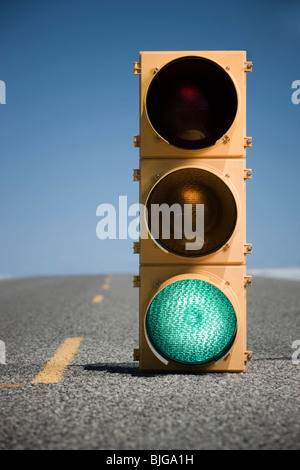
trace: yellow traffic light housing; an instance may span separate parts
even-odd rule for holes
[[[134,73],[140,75],[140,135],[134,138],[134,145],[140,148],[140,167],[135,172],[135,180],[140,182],[140,203],[145,208],[140,217],[140,233],[146,235],[141,237],[134,250],[140,257],[140,271],[133,284],[140,289],[139,305],[140,339],[139,349],[135,350],[135,359],[139,360],[140,370],[177,371],[245,371],[250,356],[246,346],[246,288],[251,282],[251,277],[246,274],[246,255],[251,252],[252,246],[246,243],[246,180],[251,178],[251,170],[246,168],[246,147],[252,146],[252,140],[246,136],[246,72],[252,71],[252,63],[246,61],[246,53],[242,51],[187,52],[140,52],[140,62],[134,64]],[[198,215],[203,223],[198,225]]]
[[[199,157],[235,157],[240,158],[244,153],[246,147],[251,145],[251,139],[246,137],[246,81],[245,72],[252,71],[252,63],[246,61],[246,51],[209,51],[197,52],[190,51],[186,52],[141,52],[139,64],[135,66],[135,72],[140,74],[140,158],[168,157],[189,158],[193,155]],[[179,113],[183,113],[181,120],[187,122],[187,127],[178,125]],[[167,131],[163,130],[172,115],[173,125]],[[193,114],[194,122],[186,119],[188,114]],[[197,86],[198,77],[205,78],[201,82],[201,86]],[[180,74],[178,80],[172,80],[172,76]],[[159,119],[165,106],[167,112]],[[192,127],[195,122],[201,122],[200,126]],[[160,103],[156,114],[153,109]],[[175,107],[171,105],[175,100]],[[195,101],[197,106],[192,106]]]

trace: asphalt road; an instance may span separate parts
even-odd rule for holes
[[[132,276],[114,275],[110,278],[100,276],[44,277],[1,281],[0,286],[0,339],[6,344],[6,365],[0,365],[0,449],[61,449],[151,450],[236,449],[300,449],[299,388],[300,366],[292,362],[293,342],[300,339],[299,315],[300,311],[300,282],[254,278],[254,287],[248,288],[248,349],[253,350],[254,358],[246,374],[139,374],[137,363],[132,362],[132,349],[138,346],[138,289],[132,289]],[[83,338],[73,360],[67,368],[59,383],[39,384],[31,383],[65,340],[65,338]]]

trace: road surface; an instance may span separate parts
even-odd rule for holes
[[[300,449],[299,388],[300,366],[291,359],[300,357],[292,346],[300,337],[299,317],[300,311],[300,283],[286,280],[255,278],[253,287],[248,288],[248,349],[253,350],[254,358],[246,374],[139,374],[137,363],[132,361],[132,351],[138,344],[138,289],[132,289],[132,276],[127,275],[48,277],[4,280],[0,282],[0,338],[6,346],[6,365],[0,363],[0,449],[77,449],[133,450],[256,449]]]

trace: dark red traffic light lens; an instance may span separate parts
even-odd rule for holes
[[[219,65],[207,59],[196,57],[185,57],[173,61],[162,68],[154,77],[150,84],[146,98],[146,108],[149,119],[153,127],[160,136],[174,146],[185,149],[201,149],[212,145],[228,131],[234,121],[237,110],[237,94],[234,84],[229,76]]]

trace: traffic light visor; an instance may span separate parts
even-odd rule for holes
[[[184,279],[172,283],[163,288],[153,299],[146,314],[145,327],[148,340],[158,355],[175,362],[187,365],[194,365],[208,363],[222,358],[230,349],[233,344],[237,330],[237,317],[233,306],[226,295],[218,288],[208,282],[197,279]]]
[[[184,149],[201,149],[214,145],[218,139],[225,135],[233,123],[237,112],[238,102],[236,88],[228,73],[220,66],[211,60],[199,57],[183,57],[170,62],[159,70],[153,78],[149,86],[146,97],[146,109],[149,121],[159,136],[173,146]]]

